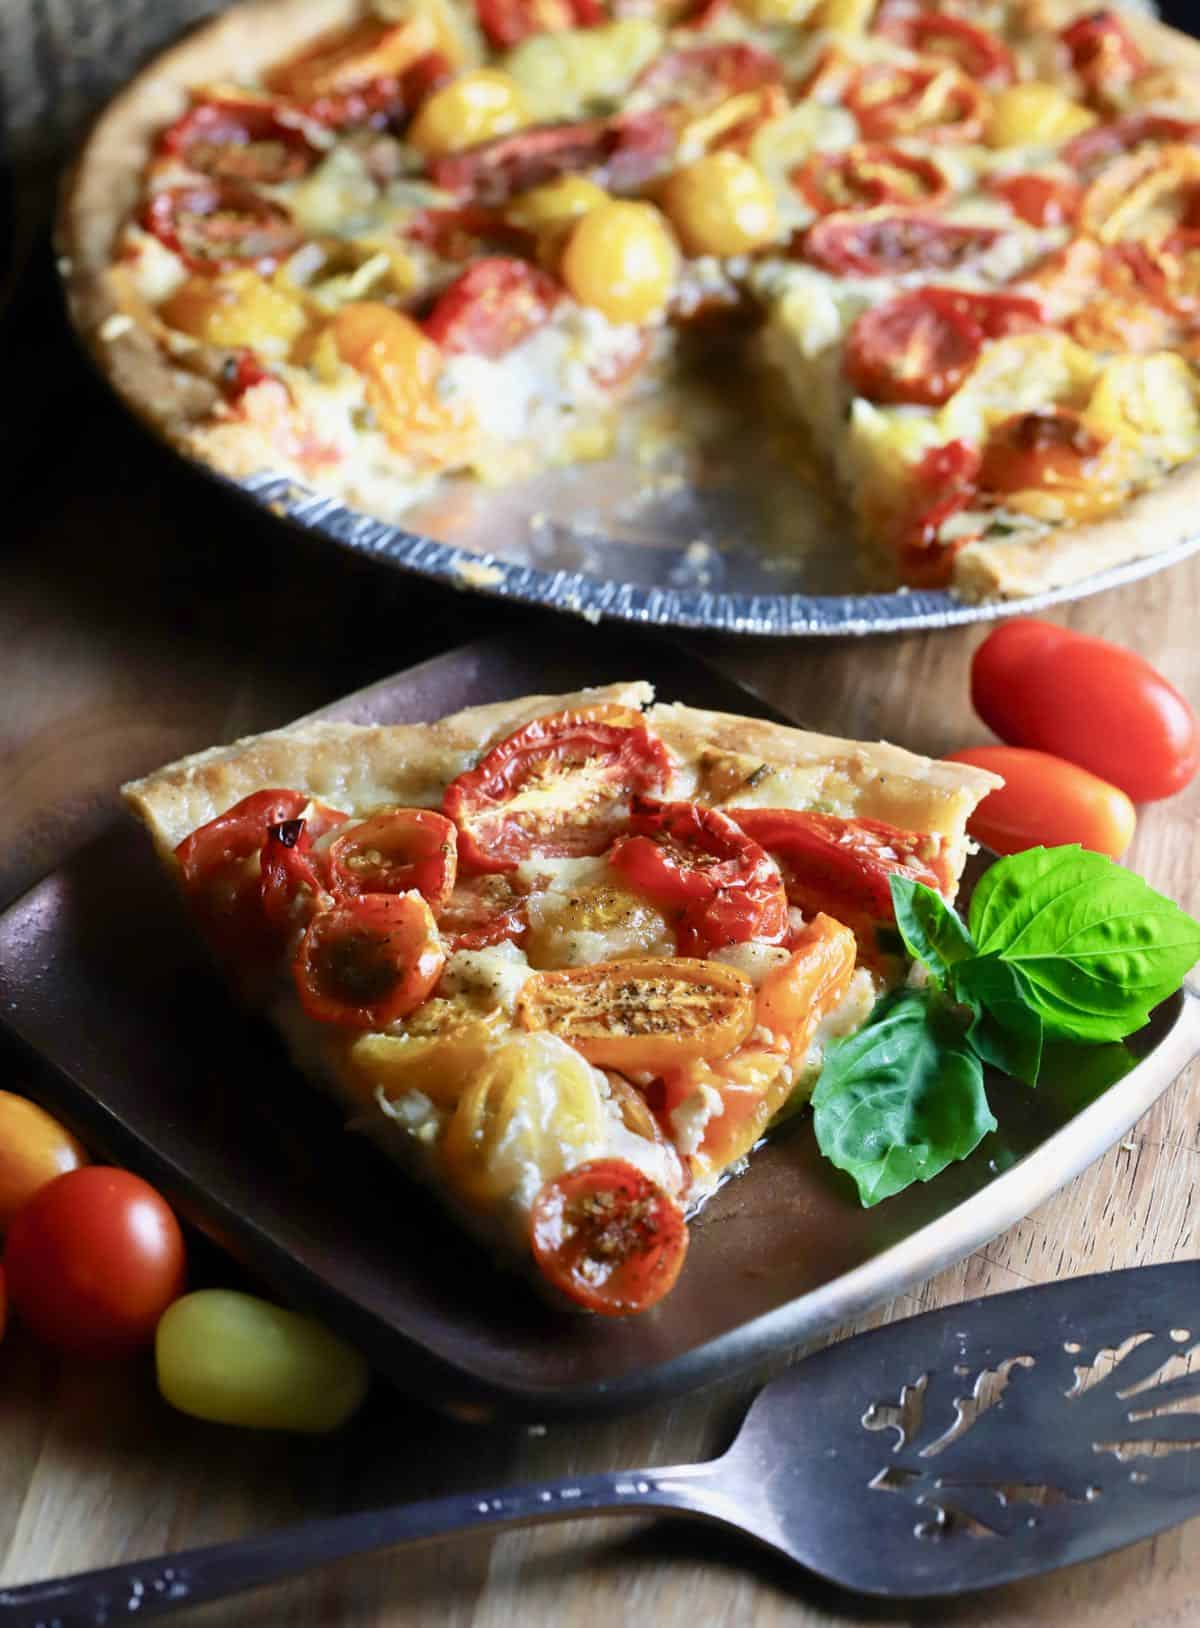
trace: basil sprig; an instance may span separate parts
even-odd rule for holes
[[[1200,955],[1200,924],[1133,874],[1099,854],[1071,846],[1034,849],[996,861],[974,890],[966,924],[934,890],[904,877],[890,877],[897,927],[909,954],[926,969],[923,987],[907,987],[880,1000],[867,1024],[850,1038],[830,1046],[812,1099],[817,1142],[828,1159],[855,1179],[863,1206],[869,1206],[967,1156],[996,1124],[987,1104],[982,1071],[985,1063],[1034,1087],[1048,1042],[1101,1044],[1120,1040],[1143,1025],[1155,1005],[1175,990]]]

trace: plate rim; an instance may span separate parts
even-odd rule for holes
[[[19,1029],[15,1007],[0,1008],[0,1026],[38,1066],[33,1078],[57,1081],[62,1092],[87,1099],[85,1114],[60,1105],[58,1090],[49,1089],[50,1106],[67,1118],[105,1127],[92,1132],[106,1145],[128,1150],[129,1161],[192,1201],[180,1207],[208,1213],[233,1232],[263,1276],[352,1338],[359,1328],[378,1371],[390,1372],[374,1355],[381,1347],[403,1352],[405,1372],[388,1374],[405,1392],[452,1410],[483,1404],[489,1415],[543,1417],[608,1412],[649,1403],[731,1377],[772,1353],[824,1336],[966,1256],[1019,1221],[1114,1145],[1200,1052],[1200,991],[1186,984],[1157,1010],[1175,1007],[1163,1035],[1132,1070],[986,1186],[858,1265],[673,1357],[637,1367],[615,1378],[549,1385],[507,1381],[431,1348],[349,1296],[341,1287],[295,1255],[254,1217],[235,1214],[177,1159],[155,1147],[124,1121],[74,1071],[44,1052]],[[486,690],[486,652],[510,641],[504,632],[466,642],[340,697],[304,716],[311,720],[371,705],[371,697],[444,662],[475,659]],[[57,878],[73,856],[117,831],[126,819],[118,812],[82,846],[70,845],[54,868],[0,911],[0,923]],[[742,691],[758,715],[787,715],[721,666],[689,652],[725,684]],[[656,631],[645,635],[655,643],[674,644],[669,635]]]

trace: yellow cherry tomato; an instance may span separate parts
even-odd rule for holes
[[[561,226],[580,217],[599,205],[609,201],[609,194],[595,183],[583,176],[567,174],[520,194],[511,200],[505,210],[506,218],[515,226],[534,232]]]
[[[302,304],[248,268],[235,268],[214,276],[191,276],[158,309],[166,324],[214,346],[229,348],[248,346],[269,356],[284,356],[308,324]]]
[[[994,94],[985,134],[988,145],[997,148],[1025,145],[1042,145],[1062,142],[1097,123],[1097,115],[1072,99],[1054,85],[1042,81],[1032,80],[1010,86]]]
[[[736,152],[725,150],[709,154],[672,173],[664,187],[660,201],[688,254],[725,256],[745,253],[761,247],[775,236],[778,222],[774,196],[768,182],[754,164]]]
[[[520,88],[510,76],[500,70],[481,68],[464,73],[423,102],[408,132],[408,141],[426,156],[435,156],[462,150],[487,140],[520,130],[532,120]]]
[[[0,1231],[4,1231],[15,1214],[40,1188],[59,1175],[88,1163],[88,1157],[83,1147],[67,1129],[35,1103],[12,1093],[0,1091]]]
[[[376,414],[383,432],[398,450],[438,462],[449,461],[460,448],[466,422],[451,406],[437,398],[437,382],[442,368],[442,352],[411,318],[379,302],[363,301],[345,306],[330,326],[338,357],[363,376],[368,404]]]
[[[597,309],[614,323],[643,323],[659,315],[666,307],[678,269],[678,249],[662,215],[650,204],[615,200],[587,211],[573,228],[563,253],[561,273],[568,290],[580,303]]]
[[[311,1319],[244,1293],[215,1289],[192,1292],[174,1302],[160,1320],[156,1336],[156,1365],[160,1392],[171,1405],[188,1414],[211,1422],[318,1434],[337,1428],[359,1407],[368,1386],[368,1368],[360,1354]]]

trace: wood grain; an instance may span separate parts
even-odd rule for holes
[[[7,553],[0,611],[0,782],[6,789],[0,899],[11,898],[112,812],[117,782],[183,751],[290,717],[480,632],[517,624],[503,608],[356,567],[283,537],[206,485],[169,467],[65,356],[59,363],[70,418],[51,408],[5,528]],[[0,1347],[0,1581],[11,1582],[241,1533],[305,1515],[527,1477],[698,1459],[721,1449],[757,1380],[745,1380],[603,1424],[481,1430],[424,1414],[381,1387],[345,1440],[314,1444],[238,1434],[185,1421],[158,1402],[148,1362],[110,1369],[55,1363],[14,1329]],[[682,1628],[954,1623],[1065,1628],[1172,1628],[1200,1620],[1200,1522],[1084,1568],[940,1608],[869,1606],[763,1560],[748,1548],[692,1527],[608,1520],[481,1539],[361,1563],[194,1615],[193,1622],[246,1628],[608,1628],[627,1621]],[[1174,1258],[1200,1247],[1200,1081],[1179,1083],[1118,1147],[1009,1233],[872,1320],[1081,1271]],[[967,666],[980,631],[878,640],[759,644],[698,639],[697,646],[805,723],[851,735],[888,737],[931,754],[986,737],[967,703]],[[1200,559],[1166,574],[1061,612],[1069,625],[1121,639],[1153,658],[1186,694],[1200,701]],[[1163,891],[1200,910],[1200,787],[1143,812],[1132,863]],[[21,1088],[27,1065],[0,1051],[1,1083]]]

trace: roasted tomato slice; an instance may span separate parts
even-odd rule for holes
[[[184,888],[207,936],[221,955],[257,962],[276,947],[276,939],[260,908],[260,855],[271,827],[300,817],[309,800],[294,790],[273,789],[255,792],[189,835],[174,849]]]
[[[788,928],[787,901],[779,871],[764,851],[721,811],[690,802],[654,803],[643,801],[634,804],[629,835],[619,838],[611,853],[612,866],[655,903],[678,914],[677,949],[682,956],[703,956],[724,945],[756,939],[778,944],[786,935]]]
[[[839,212],[825,216],[804,233],[799,244],[802,258],[838,275],[850,274],[870,277],[905,274],[917,270],[949,271],[992,246],[1000,235],[996,229],[941,221],[921,213],[883,210],[878,212]]]
[[[660,55],[643,70],[636,81],[636,90],[653,96],[660,104],[679,103],[694,111],[729,97],[781,82],[782,66],[771,53],[749,44],[729,41],[685,48]]]
[[[446,904],[454,886],[457,867],[457,832],[451,821],[433,810],[404,808],[377,814],[339,835],[328,848],[327,863],[331,891],[346,898],[363,894],[398,894],[416,890],[436,912]]]
[[[535,720],[494,746],[475,768],[458,776],[445,791],[443,809],[459,828],[459,860],[466,872],[503,872],[528,858],[596,855],[603,852],[626,823],[633,797],[661,789],[671,770],[666,748],[640,722],[608,721],[601,713],[566,712]]]
[[[850,331],[844,361],[845,374],[857,392],[876,402],[941,405],[960,387],[977,360],[984,341],[1040,326],[1045,319],[1041,305],[1030,296],[928,287],[898,296],[861,314]]]
[[[1016,75],[1016,66],[1011,51],[997,36],[963,18],[934,10],[921,10],[907,15],[896,12],[884,19],[879,31],[903,46],[919,54],[949,60],[975,81],[990,89],[1002,88],[1012,82]]]
[[[190,169],[216,180],[252,187],[257,184],[278,184],[300,179],[314,167],[321,155],[295,123],[287,123],[284,110],[268,101],[199,101],[163,134],[159,150],[179,160]]]
[[[492,45],[501,50],[513,47],[529,36],[545,32],[557,32],[572,28],[593,26],[605,20],[604,10],[597,0],[476,0],[476,13],[481,27]]]
[[[942,169],[930,158],[913,156],[886,144],[866,143],[838,152],[817,152],[791,173],[790,181],[807,203],[820,213],[874,208],[882,205],[933,206],[946,198],[950,188]]]
[[[503,136],[468,149],[431,159],[427,173],[437,187],[486,207],[502,205],[515,195],[567,173],[589,173],[611,190],[620,191],[638,187],[662,167],[673,148],[674,136],[670,122],[659,109],[570,124],[537,126]]]
[[[508,940],[517,942],[529,930],[524,897],[515,890],[506,876],[499,874],[482,874],[469,877],[459,877],[447,901],[438,913],[438,927],[450,952],[481,948]]]
[[[1019,219],[1035,227],[1061,226],[1074,222],[1082,197],[1082,189],[1076,182],[1062,178],[1031,174],[1020,174],[992,180],[989,190],[1005,200]]]
[[[864,68],[849,89],[845,103],[858,122],[861,133],[868,140],[891,140],[902,136],[942,142],[974,142],[982,137],[988,103],[984,90],[958,68],[948,65],[875,63]]]
[[[823,911],[853,927],[894,921],[889,879],[893,875],[905,876],[944,893],[949,891],[951,873],[941,837],[905,831],[881,821],[845,818],[807,811],[742,808],[728,810],[732,818],[776,859],[782,871],[789,901],[810,916]]]
[[[1108,443],[1085,426],[1078,415],[1064,408],[1056,407],[1014,414],[993,429],[984,448],[978,478],[979,488],[986,493],[1005,494],[1039,487],[1083,489],[1096,477],[1099,461]]]
[[[346,820],[348,816],[319,803],[308,803],[303,816],[274,824],[270,827],[260,858],[260,899],[263,913],[274,928],[284,935],[296,925],[299,912],[329,901],[330,883],[325,855],[313,853],[313,843]]]
[[[206,180],[156,191],[144,206],[143,226],[180,257],[192,270],[211,272],[249,266],[268,274],[304,240],[285,207],[231,183]]]
[[[439,259],[450,261],[468,260],[477,255],[484,244],[518,249],[531,242],[530,234],[514,226],[500,211],[474,203],[451,209],[424,209],[413,215],[404,226],[405,238],[428,248]]]
[[[552,278],[528,262],[508,257],[492,257],[475,261],[441,293],[424,325],[426,333],[446,352],[480,355],[494,360],[502,357],[544,325],[561,296],[561,288]]]
[[[1077,172],[1087,173],[1106,163],[1111,159],[1148,143],[1168,144],[1200,141],[1200,121],[1191,121],[1165,114],[1137,113],[1097,124],[1073,138],[1061,150],[1060,157]]]
[[[398,24],[378,18],[365,18],[349,28],[318,38],[298,55],[274,68],[266,81],[270,90],[292,100],[314,121],[336,129],[351,124],[379,122],[401,111],[407,102],[403,76],[438,47],[438,37],[430,16],[416,12]]]
[[[969,507],[978,495],[979,450],[959,438],[927,451],[913,470],[906,511],[895,529],[892,539],[902,580],[912,586],[944,587],[952,577],[954,558],[969,539],[968,533],[947,543],[941,535],[943,525],[955,515]]]
[[[1146,69],[1146,60],[1124,23],[1114,11],[1100,10],[1076,19],[1062,31],[1060,37],[1070,56],[1072,67],[1083,83],[1091,100],[1107,101]]]
[[[1130,154],[1111,164],[1087,187],[1078,217],[1082,229],[1108,244],[1135,240],[1159,241],[1175,229],[1193,229],[1200,225],[1200,149],[1179,143],[1159,150],[1147,149]]]
[[[518,999],[518,1017],[527,1030],[552,1032],[567,1041],[590,1062],[626,1072],[645,1070],[655,1073],[697,1057],[720,1058],[744,1041],[754,1026],[754,989],[748,978],[736,970],[714,961],[678,957],[601,963],[558,971],[537,972],[527,981]]]
[[[577,1166],[544,1185],[534,1202],[531,1217],[531,1247],[540,1270],[555,1288],[586,1309],[616,1317],[646,1310],[662,1299],[676,1283],[687,1250],[688,1234],[682,1211],[672,1198],[634,1166],[620,1159],[606,1159]]]
[[[291,969],[304,1011],[317,1020],[362,1030],[383,1029],[412,1011],[431,995],[446,961],[432,912],[418,893],[363,895],[338,901],[313,916],[298,949]]]

